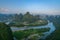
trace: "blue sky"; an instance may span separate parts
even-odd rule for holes
[[[0,12],[3,13],[9,13],[7,14],[12,13],[21,13],[19,12],[24,13],[28,11],[32,13],[39,14],[43,13],[44,14],[60,14],[60,0],[0,0]]]

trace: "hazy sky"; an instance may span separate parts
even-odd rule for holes
[[[42,14],[60,14],[60,0],[0,0],[0,13],[21,13],[19,12],[24,13],[28,11],[32,13],[36,13],[35,14],[37,13],[40,14],[44,13]]]

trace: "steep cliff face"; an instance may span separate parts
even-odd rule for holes
[[[9,26],[3,23],[0,23],[0,40],[13,40],[13,36],[11,30]]]

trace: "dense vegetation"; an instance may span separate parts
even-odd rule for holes
[[[13,26],[21,27],[20,26],[22,27],[23,26],[33,26],[46,25],[48,23],[47,20],[43,20],[39,18],[41,17],[38,15],[33,15],[28,12],[27,13],[23,15],[23,14],[16,15],[18,14],[15,15],[13,21],[8,25]]]
[[[29,29],[25,30],[16,31],[12,34],[19,40],[25,40],[30,36],[36,34],[40,35],[38,36],[43,36],[43,34],[42,33],[50,30],[50,28],[44,28],[40,29],[31,29],[27,30]],[[36,38],[33,38],[34,39],[36,40],[37,36]],[[32,38],[31,38],[31,39],[32,39]]]
[[[13,26],[18,26],[16,27],[25,26],[36,26],[45,25],[49,22],[45,21],[48,20],[54,23],[54,24],[56,28],[56,29],[51,35],[46,38],[46,40],[60,40],[60,15],[33,15],[28,12],[25,14],[21,14],[23,13],[17,14],[11,14],[13,15],[9,14],[0,14],[0,21],[3,22],[9,22],[11,23],[8,25]],[[10,30],[9,26],[8,26],[3,23],[1,24],[0,22],[0,31],[1,29],[0,34],[0,40],[6,40],[10,39],[11,40],[12,38],[11,34],[11,30]],[[20,31],[19,30],[19,36],[17,31],[17,33],[15,32],[14,31],[14,36],[18,37],[19,40],[20,37]],[[21,35],[22,36],[24,36],[24,32],[23,34],[24,30],[23,32],[21,31],[23,35]],[[40,33],[37,31],[36,29],[37,33]],[[10,21],[11,21],[12,22],[10,22]],[[42,29],[41,28],[41,30],[42,30]],[[30,33],[30,32],[29,31],[29,33]],[[15,33],[16,33],[16,34],[15,35]],[[3,36],[2,37],[2,35],[3,35]],[[5,35],[6,35],[6,36],[5,37]]]
[[[0,40],[13,40],[13,38],[11,30],[9,26],[3,23],[0,23]]]
[[[40,19],[39,15],[35,15],[35,16],[31,14],[28,12],[27,12],[23,15],[21,12],[18,16],[18,14],[15,15],[13,20],[16,22],[25,22],[30,23],[36,21]]]

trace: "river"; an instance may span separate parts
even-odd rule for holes
[[[35,26],[29,27],[24,26],[26,27],[11,27],[11,29],[13,32],[16,31],[29,29],[38,29],[45,28],[49,28],[51,29],[47,32],[42,33],[44,34],[43,39],[44,39],[57,29],[55,27],[53,24],[53,22],[48,22],[48,24],[44,26],[37,26],[33,27]]]

